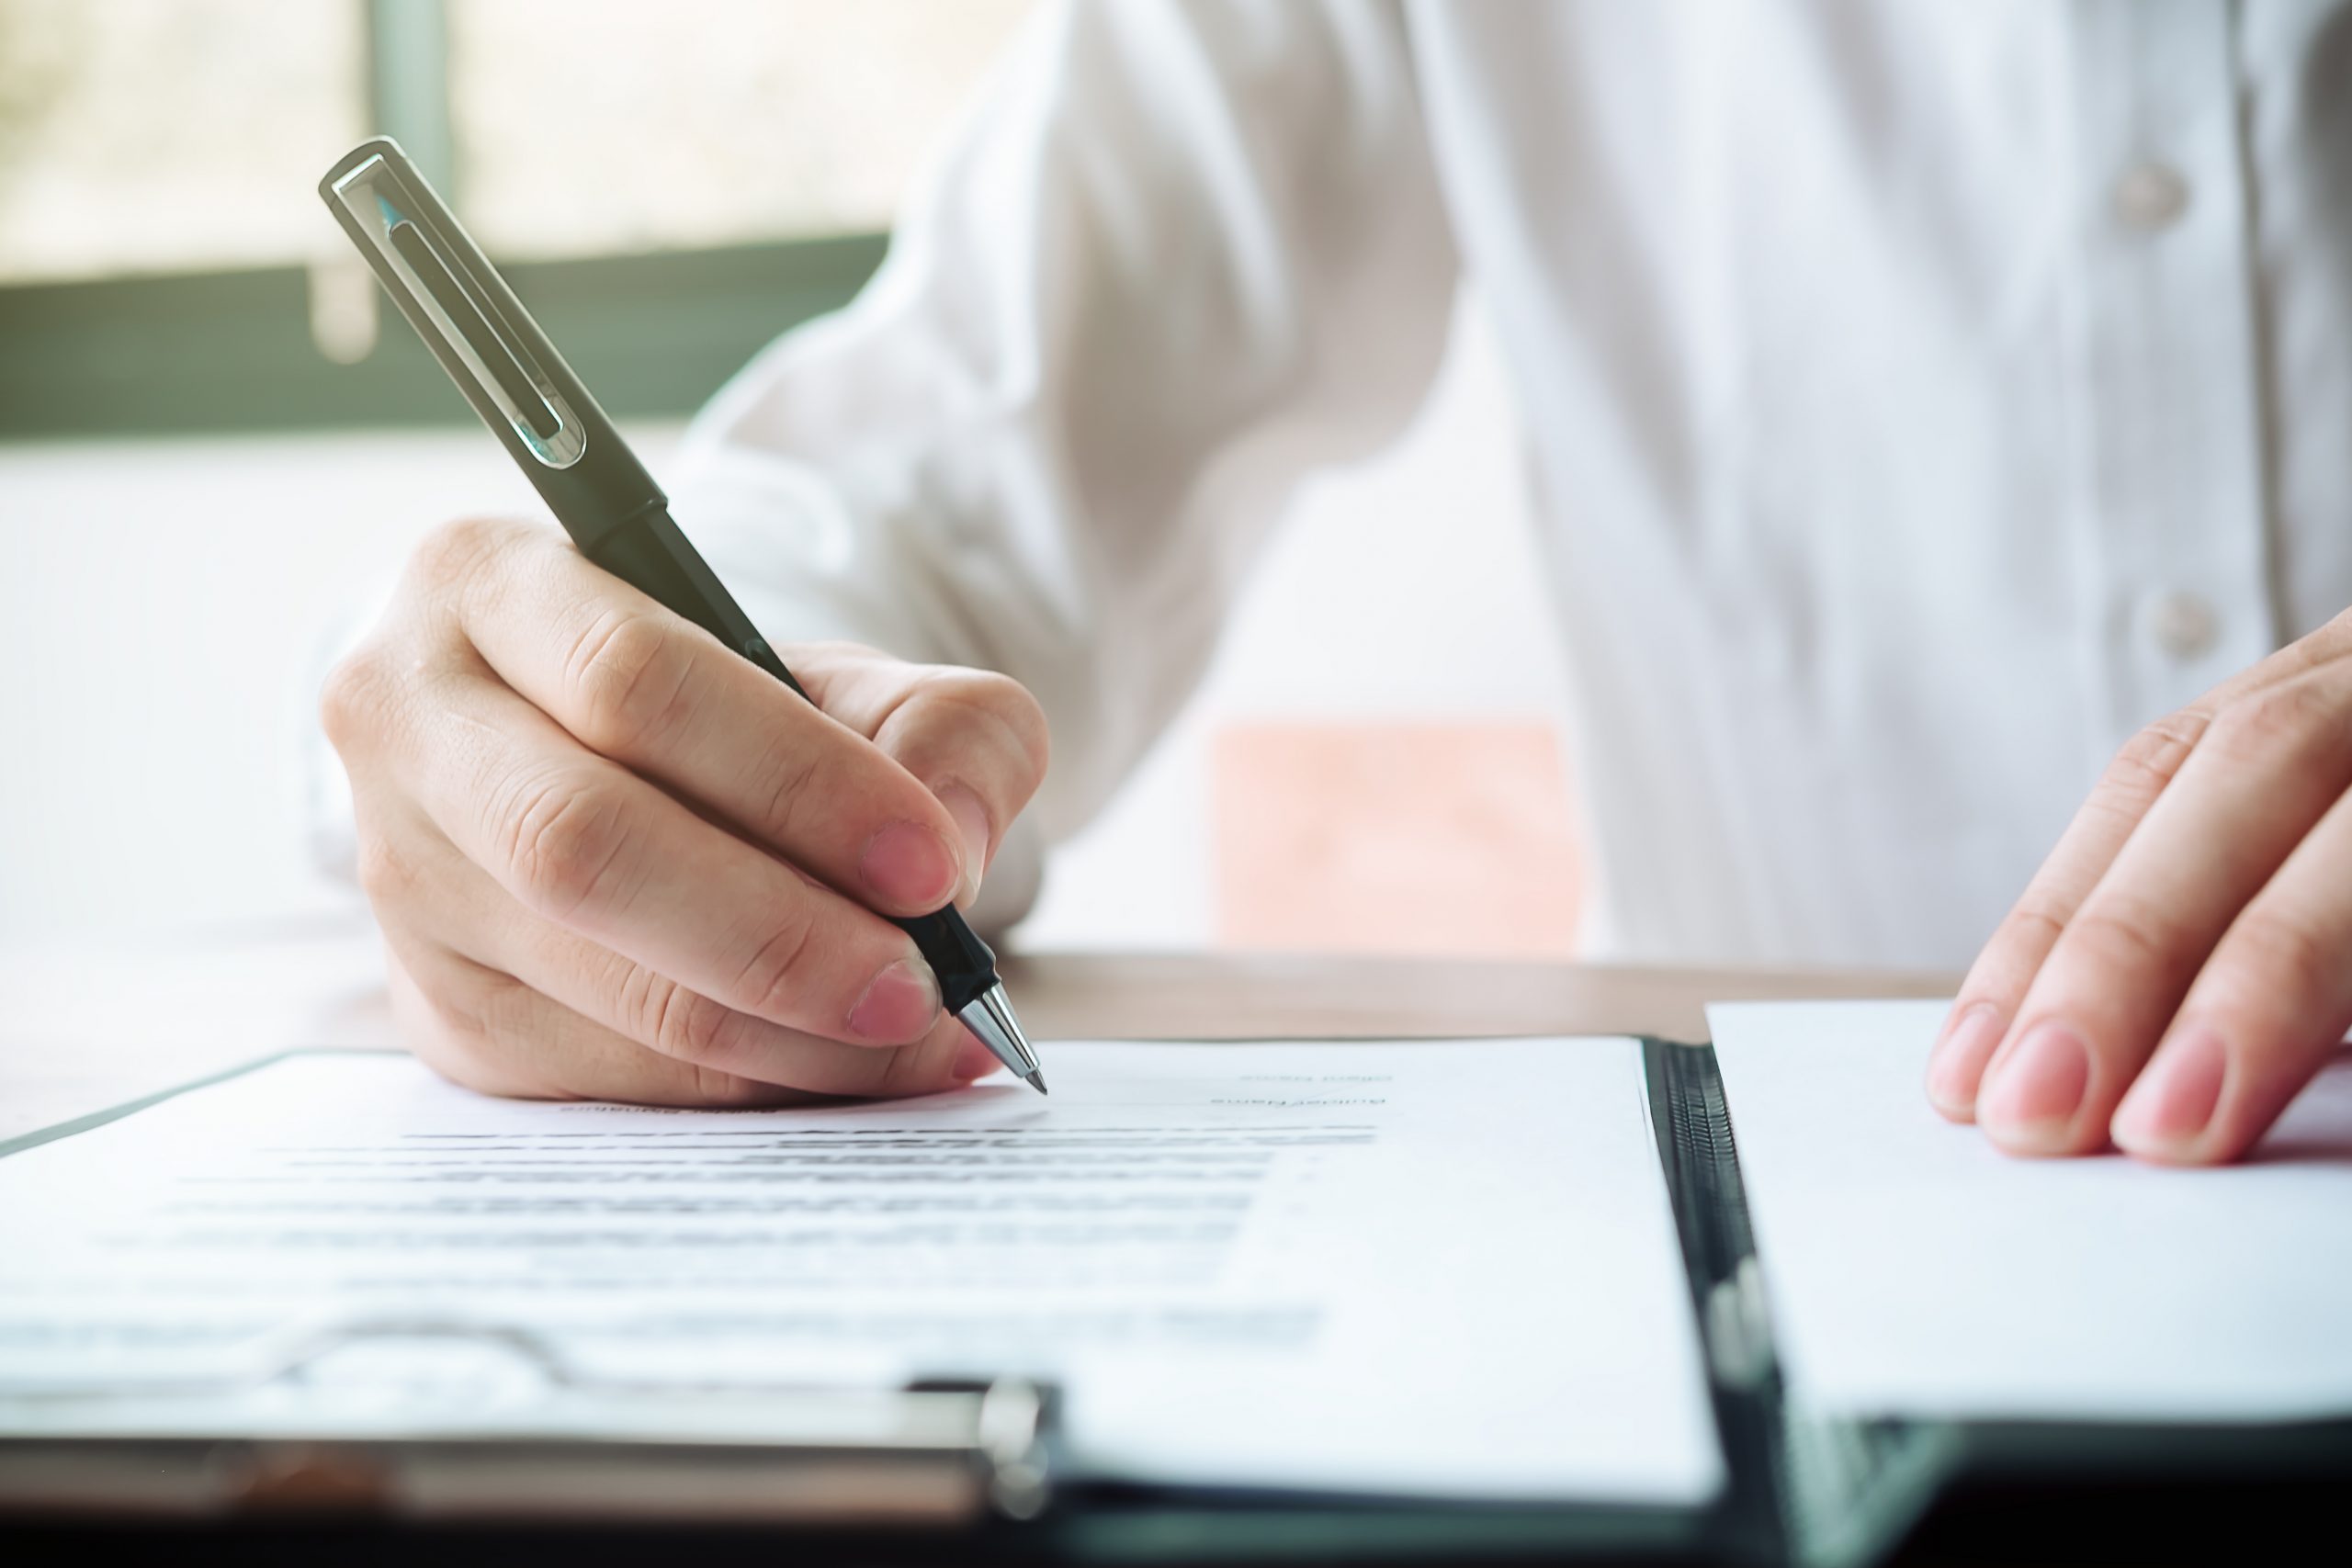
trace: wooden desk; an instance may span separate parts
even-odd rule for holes
[[[1040,955],[1007,964],[1006,979],[1026,1022],[1041,1036],[1118,1038],[1144,1034],[1180,1039],[1326,1038],[1644,1033],[1693,1041],[1705,1038],[1704,1008],[1709,1001],[1815,997],[1937,997],[1952,995],[1960,976],[1947,974],[1709,970],[1299,955],[1226,953],[1178,955]]]
[[[1702,1039],[1706,1001],[1791,996],[1949,996],[1956,976],[1713,971],[1255,954],[1035,955],[1009,964],[1006,976],[1025,1021],[1039,1039],[1145,1036],[1212,1039],[1626,1033]],[[0,962],[0,1139],[38,1129],[297,1045],[396,1049],[372,931],[356,921],[209,941],[108,949],[13,950]]]

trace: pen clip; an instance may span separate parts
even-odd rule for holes
[[[322,190],[377,276],[478,408],[510,425],[525,450],[544,466],[561,470],[578,462],[586,450],[585,425],[543,366],[531,340],[507,309],[505,288],[447,209],[390,141],[372,142],[357,161],[330,176]]]

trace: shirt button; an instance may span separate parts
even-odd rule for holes
[[[2220,629],[2218,613],[2210,602],[2195,592],[2176,590],[2157,595],[2149,605],[2146,628],[2158,648],[2177,660],[2196,659],[2212,649]]]
[[[2117,217],[2128,226],[2144,232],[2158,231],[2176,223],[2188,209],[2190,191],[2187,180],[2178,170],[2164,163],[2147,162],[2129,169],[2117,183],[2112,196]]]

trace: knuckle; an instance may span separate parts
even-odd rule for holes
[[[371,644],[347,654],[330,670],[320,690],[318,711],[322,732],[339,754],[349,756],[379,728],[392,699],[381,652]]]
[[[635,752],[659,742],[683,715],[693,660],[692,647],[649,614],[619,608],[599,615],[570,653],[565,668],[582,726],[582,739],[607,753]]]
[[[626,842],[625,810],[614,793],[602,783],[561,770],[532,780],[514,792],[513,804],[502,816],[500,850],[515,887],[540,910],[560,919],[607,896]]]
[[[780,912],[776,926],[761,941],[736,977],[733,994],[745,999],[743,1010],[756,1016],[781,1021],[811,982],[806,972],[815,935],[815,916],[804,908]]]
[[[2003,921],[1992,945],[2020,953],[2047,953],[2065,932],[2068,923],[2056,910],[2037,899],[2030,899],[2014,908]]]
[[[2135,898],[2111,895],[2085,908],[2067,928],[2066,943],[2075,958],[2086,958],[2106,970],[2134,970],[2169,967],[2182,945],[2177,924],[2147,903]]]
[[[1043,776],[1050,753],[1050,735],[1045,712],[1032,694],[1017,681],[995,671],[945,666],[926,674],[915,701],[934,722],[956,723],[985,734],[1025,770],[1032,786]]]
[[[1029,763],[1033,783],[1044,773],[1050,753],[1050,729],[1043,707],[1024,686],[1003,676],[992,677],[1005,689],[996,699],[998,710],[1016,740],[1021,757]]]
[[[771,1107],[784,1098],[775,1087],[700,1065],[689,1064],[694,1096],[707,1107],[729,1110]]]
[[[798,839],[797,829],[799,818],[816,805],[820,795],[814,785],[823,763],[805,737],[787,734],[772,740],[761,765],[762,775],[773,781],[759,822],[760,828],[782,842]]]
[[[502,973],[485,969],[475,976],[469,999],[471,1031],[488,1045],[523,1038],[528,1034],[537,994],[522,981]]]
[[[503,1096],[540,1096],[549,1089],[528,1066],[529,1053],[513,1050],[511,1041],[523,1032],[507,1027],[518,1010],[514,997],[523,991],[520,982],[489,970],[463,964],[436,965],[424,973],[395,957],[398,983],[393,986],[393,1011],[404,1043],[420,1060],[451,1081],[481,1093]]]
[[[463,977],[450,973],[416,981],[416,993],[423,1005],[425,1024],[445,1045],[465,1058],[484,1058],[496,1037],[494,1020],[498,1006],[491,976],[486,972],[468,972]]]
[[[877,1097],[899,1097],[927,1087],[922,1070],[924,1052],[919,1043],[888,1049],[869,1092]]]
[[[371,905],[379,910],[406,904],[418,886],[419,876],[415,863],[382,832],[364,832],[359,840],[356,871],[359,886]]]
[[[2221,968],[2240,976],[2249,993],[2274,1007],[2281,998],[2292,998],[2291,1010],[2300,1014],[2307,999],[2325,996],[2335,987],[2345,958],[2310,922],[2280,911],[2254,908],[2243,915],[2232,931]]]
[[[673,984],[657,973],[615,953],[603,954],[608,974],[616,976],[612,987],[617,1020],[622,1030],[629,1038],[658,1048],[663,1014],[671,1002],[666,989]]]
[[[413,573],[419,585],[433,590],[446,590],[468,581],[513,538],[514,525],[478,517],[465,517],[440,524],[428,532],[419,543],[412,558]]]
[[[852,1092],[881,1098],[892,1098],[939,1091],[952,1081],[949,1070],[957,1054],[957,1046],[968,1037],[960,1024],[945,1018],[922,1038],[903,1045],[862,1053],[863,1084]]]
[[[797,671],[806,666],[813,669],[831,665],[901,665],[904,661],[872,646],[846,639],[833,638],[796,641],[784,647],[783,652],[788,655],[786,661]]]
[[[655,977],[649,1038],[656,1050],[681,1061],[699,1066],[714,1066],[729,1056],[733,1035],[731,1012],[716,1002],[666,978]]]
[[[1027,689],[1012,678],[994,671],[957,666],[942,668],[931,677],[931,684],[944,695],[960,704],[987,711],[1013,723],[1042,722],[1042,711]]]
[[[2184,709],[2147,725],[2124,743],[2112,759],[2107,775],[2109,784],[2144,806],[2168,785],[2208,729],[2211,716],[2195,709]]]
[[[2290,749],[2342,723],[2335,700],[2321,683],[2305,677],[2265,687],[2226,705],[2211,724],[2208,744],[2235,760],[2270,757],[2282,749]]]

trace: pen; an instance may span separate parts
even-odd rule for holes
[[[395,141],[381,137],[363,142],[338,161],[321,182],[320,194],[409,322],[543,497],[583,557],[701,627],[805,698],[808,694],[671,518],[664,495],[514,295]],[[951,904],[930,915],[892,919],[912,938],[939,981],[943,1004],[1024,1082],[1045,1093],[1043,1074],[996,971],[994,955]]]

